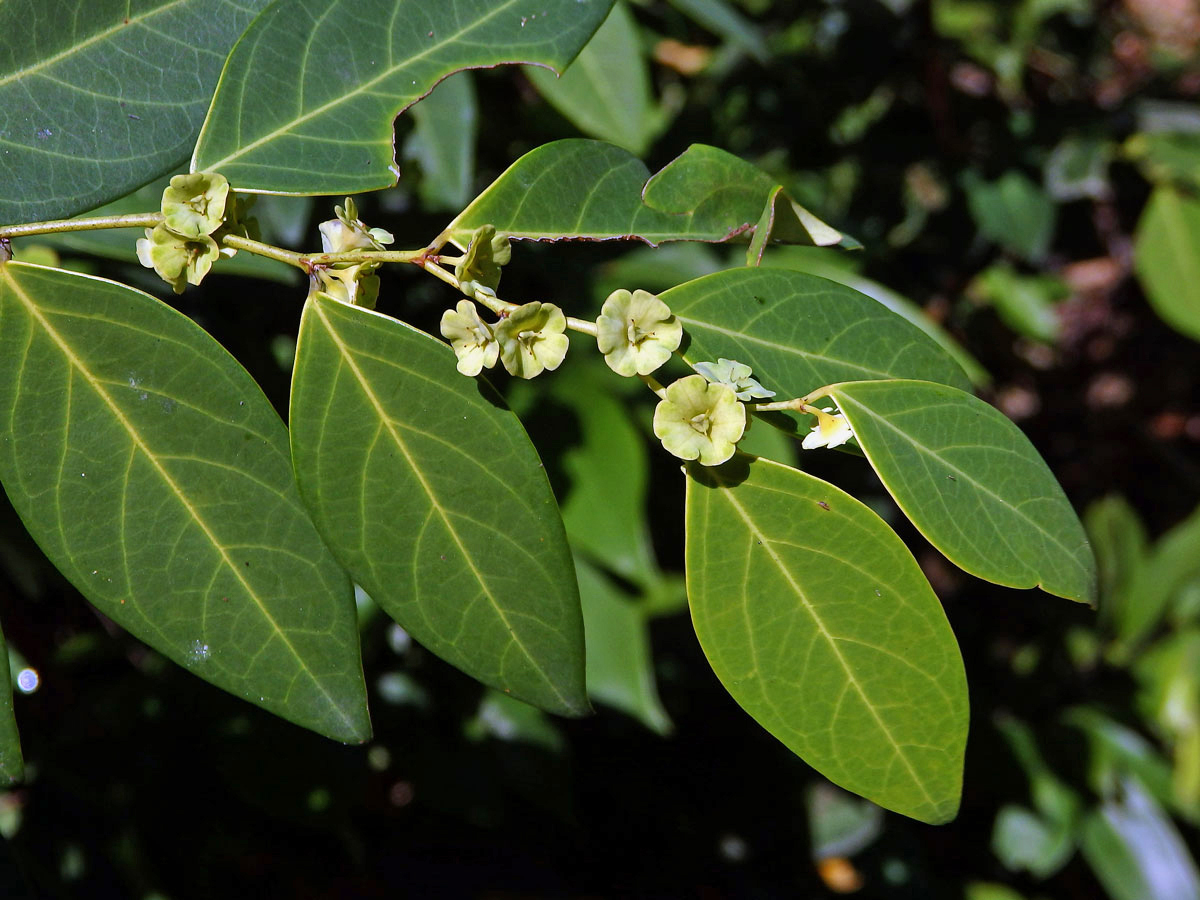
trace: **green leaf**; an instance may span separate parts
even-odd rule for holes
[[[724,686],[750,715],[829,780],[884,807],[932,824],[951,820],[958,808],[968,716],[965,674],[959,650],[941,607],[905,545],[868,507],[833,486],[786,466],[739,456],[722,467],[688,466],[686,571],[693,622],[704,653]]]
[[[992,406],[956,388],[919,381],[866,381],[836,385],[828,392],[852,427],[861,448],[900,508],[936,548],[963,570],[994,583],[1021,588],[1039,586],[1051,594],[1083,602],[1094,602],[1096,587],[1095,562],[1083,528],[1053,474],[1018,427]]]
[[[0,479],[28,530],[54,564],[100,611],[192,673],[291,721],[341,741],[364,741],[370,733],[350,582],[324,547],[300,503],[288,459],[286,430],[261,390],[235,360],[192,321],[147,295],[105,280],[11,263],[0,267],[0,407],[5,425],[0,435]]]
[[[979,273],[967,289],[972,298],[993,305],[1002,320],[1017,333],[1042,342],[1053,343],[1058,339],[1061,328],[1057,312],[1057,303],[1070,296],[1070,288],[1060,279],[1052,275],[1020,275],[1007,263],[1000,262]]]
[[[135,5],[123,0],[5,0],[0,5],[0,91],[7,99],[0,107],[0,181],[5,187],[0,200],[0,223],[7,224],[70,216],[121,196],[183,162],[191,151],[228,51],[267,0],[143,0]]]
[[[1139,220],[1135,237],[1134,253],[1135,271],[1147,298],[1157,314],[1174,329],[1195,340],[1200,340],[1200,201],[1166,185],[1155,188]]]
[[[768,61],[769,53],[767,45],[760,31],[731,5],[723,0],[670,0],[672,6],[717,36],[744,51],[758,62],[764,64]]]
[[[1106,801],[1085,819],[1081,836],[1081,851],[1111,900],[1194,900],[1200,896],[1200,875],[1183,839],[1168,817],[1133,778],[1124,783],[1123,799]]]
[[[664,124],[662,113],[655,109],[651,95],[649,74],[634,19],[626,4],[617,0],[604,23],[570,66],[559,76],[543,68],[527,67],[524,73],[547,101],[583,133],[611,142],[639,156],[645,152]]]
[[[979,230],[983,235],[1023,259],[1033,262],[1041,260],[1048,251],[1055,229],[1056,210],[1054,204],[1042,190],[1023,174],[1014,170],[1006,173],[994,182],[985,182],[972,172],[963,179],[969,208]]]
[[[1025,808],[1007,803],[997,813],[991,844],[994,854],[1009,871],[1028,871],[1037,879],[1044,879],[1055,873],[1069,860],[1075,849],[1074,831],[1067,824],[1047,821]]]
[[[961,366],[973,385],[982,386],[990,382],[990,376],[980,363],[956,340],[930,317],[917,303],[886,286],[863,276],[839,263],[854,258],[830,248],[801,247],[779,247],[771,249],[769,258],[772,266],[805,272],[839,282],[877,301],[921,330],[936,342]]]
[[[293,0],[275,3],[257,18],[229,56],[193,156],[192,171],[221,171],[237,189],[299,194],[348,194],[390,187],[399,176],[393,153],[393,119],[429,92],[443,77],[463,69],[522,62],[542,64],[562,71],[606,17],[612,0],[542,0],[535,9],[516,0],[457,0],[452,6],[432,0]]]
[[[969,390],[970,381],[956,361],[925,334],[872,299],[836,282],[799,272],[761,268],[738,268],[708,275],[664,292],[661,296],[685,327],[684,359],[691,363],[724,357],[748,364],[763,387],[776,391],[779,399],[798,397],[833,381],[907,377],[941,381]]]
[[[647,624],[643,611],[598,570],[579,557],[576,564],[585,623],[588,694],[592,699],[637,718],[648,728],[660,734],[668,734],[673,728],[658,696]]]
[[[1136,512],[1122,496],[1110,495],[1092,503],[1084,512],[1083,524],[1094,549],[1098,570],[1099,620],[1108,632],[1116,631],[1117,622],[1127,621],[1131,611],[1125,608],[1130,602],[1135,602],[1128,591],[1148,555],[1148,541],[1144,526]]]
[[[457,373],[454,354],[446,345],[392,318],[316,295],[308,301],[301,321],[291,399],[292,453],[301,493],[334,554],[377,604],[434,653],[483,682],[550,711],[577,716],[589,710],[584,685],[584,634],[574,572],[560,517],[541,462],[517,420],[487,383]]]
[[[1173,182],[1187,184],[1194,188],[1200,187],[1200,132],[1188,131],[1163,131],[1135,134],[1126,141],[1122,148],[1125,155],[1137,163],[1144,177],[1154,183],[1168,185]]]
[[[562,503],[562,519],[573,546],[619,575],[645,588],[660,576],[652,552],[646,514],[648,467],[646,441],[633,425],[627,408],[596,380],[577,373],[577,367],[570,367],[553,382],[552,390],[559,401],[569,404],[580,422],[581,442],[563,453],[562,466],[570,479],[570,487]]]
[[[11,785],[24,779],[24,765],[17,724],[14,716],[12,686],[10,677],[8,652],[3,633],[0,630],[0,787]]]
[[[404,146],[404,158],[417,161],[422,175],[416,188],[426,210],[459,210],[471,200],[475,171],[475,143],[478,131],[478,107],[471,72],[461,72],[447,78],[431,93],[410,109],[416,127]]]
[[[446,229],[443,235],[464,249],[477,228],[491,223],[501,235],[520,240],[641,240],[653,246],[666,241],[693,240],[719,242],[745,236],[755,228],[777,183],[758,168],[718,149],[696,144],[652,178],[643,163],[623,149],[603,142],[574,139],[548,143],[522,156],[489,186]],[[791,217],[777,238],[813,243],[816,237],[834,242],[845,237],[804,210],[804,227],[791,203]],[[715,192],[708,177],[731,180]]]

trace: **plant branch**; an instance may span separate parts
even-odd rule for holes
[[[0,240],[47,234],[61,233],[77,231],[122,228],[152,227],[163,221],[163,215],[159,212],[81,218],[29,223],[18,225],[0,226]]]

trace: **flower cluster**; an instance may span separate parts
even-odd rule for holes
[[[373,308],[379,292],[379,278],[374,274],[380,264],[374,261],[341,262],[319,267],[313,271],[310,292],[320,291],[344,303]],[[336,218],[323,222],[318,226],[321,236],[323,252],[327,254],[343,253],[355,250],[382,250],[395,239],[383,228],[368,228],[358,217],[356,206],[352,198],[346,197],[343,206],[335,206]]]
[[[547,369],[553,371],[562,363],[568,348],[565,316],[560,308],[550,303],[531,302],[510,310],[495,323],[489,324],[481,318],[475,304],[468,300],[460,300],[454,310],[448,310],[443,314],[440,325],[441,334],[450,341],[458,359],[457,368],[460,373],[471,376],[477,375],[484,368],[492,368],[499,359],[510,374],[529,380]],[[487,294],[494,296],[489,289],[484,288]]]
[[[186,284],[199,285],[218,257],[235,255],[236,250],[221,247],[217,240],[224,232],[248,235],[253,223],[245,218],[246,204],[239,198],[231,205],[229,182],[220,174],[192,173],[174,176],[164,192],[161,205],[164,222],[145,230],[145,236],[137,241],[137,255],[142,265],[153,269],[178,293],[182,293]]]

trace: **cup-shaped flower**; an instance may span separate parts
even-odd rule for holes
[[[850,425],[841,413],[832,414],[834,409],[830,407],[820,409],[809,407],[805,410],[817,416],[818,422],[804,438],[801,445],[805,449],[814,449],[822,447],[834,448],[843,444],[850,440],[854,435]]]
[[[225,221],[226,205],[230,189],[228,181],[221,174],[199,173],[175,175],[164,192],[161,207],[166,227],[187,238],[197,238],[214,233]]]
[[[459,301],[455,309],[444,311],[440,324],[440,332],[449,341],[458,359],[457,368],[460,373],[469,376],[478,375],[483,368],[493,368],[500,352],[492,327],[482,320],[474,303],[465,299]]]
[[[511,260],[511,244],[506,236],[496,234],[496,228],[491,225],[483,225],[474,233],[462,258],[455,266],[455,277],[461,282],[471,282],[494,290],[498,286],[502,271],[501,267]]]
[[[702,375],[692,375],[678,380],[666,388],[665,397],[658,404],[654,413],[653,428],[655,434],[670,453],[684,460],[697,459],[704,466],[720,465],[733,455],[736,443],[744,434],[747,422],[745,406],[738,401],[732,388],[727,385],[709,383]]]
[[[357,216],[357,208],[352,198],[346,197],[343,206],[335,206],[336,218],[320,223],[318,227],[321,234],[323,253],[339,253],[357,249],[370,250],[382,250],[386,244],[390,244],[394,239],[390,233],[381,228],[368,228]]]
[[[316,268],[310,281],[310,293],[321,292],[341,302],[370,309],[374,308],[379,292],[379,277],[373,274],[378,265],[370,262],[340,267],[336,266]]]
[[[192,239],[178,234],[161,223],[153,229],[145,229],[145,237],[136,242],[137,255],[142,265],[155,270],[173,289],[175,293],[182,293],[187,282],[198,286],[209,271],[213,263],[220,255],[219,247],[212,237],[204,234]]]
[[[545,370],[554,370],[562,363],[570,343],[565,333],[566,319],[560,308],[550,303],[530,302],[514,309],[496,325],[494,332],[503,365],[512,375],[527,379],[533,378]]]
[[[624,376],[651,374],[667,361],[682,339],[682,327],[667,305],[654,295],[642,290],[633,291],[617,290],[607,297],[597,321],[597,340],[599,349],[611,369]]]
[[[765,389],[752,376],[752,368],[735,360],[719,358],[717,363],[701,362],[695,364],[694,369],[712,383],[726,384],[734,390],[738,399],[744,401],[769,398],[775,396],[775,392]]]

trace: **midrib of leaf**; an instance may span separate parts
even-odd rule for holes
[[[816,625],[821,635],[836,658],[844,674],[903,763],[912,781],[920,790],[926,801],[934,807],[939,806],[929,793],[914,767],[871,701],[838,647],[836,640],[791,574],[784,562],[775,551],[771,539],[757,528],[752,518],[735,497],[720,474],[714,471],[713,475],[722,485],[720,489],[722,493],[772,560]],[[754,645],[753,630],[748,630],[752,653],[757,669],[757,651]]]
[[[121,30],[135,24],[143,24],[160,14],[188,1],[186,0],[175,0],[173,2],[163,5],[136,17],[128,17],[129,3],[125,3],[128,22],[124,21],[97,33],[82,42],[72,45],[59,53],[41,60],[34,64],[4,77],[0,77],[0,88],[19,78],[35,73],[75,54],[117,33]],[[75,85],[67,85],[74,89]]]
[[[504,610],[491,591],[445,509],[440,502],[399,432],[347,346],[319,304],[314,303],[311,308],[318,316],[323,326],[338,350],[344,363],[348,367],[389,436],[410,467],[425,494],[491,606],[502,621],[512,640],[566,707],[570,708],[572,704],[560,691],[533,654],[529,651],[516,632]]]
[[[307,665],[302,655],[296,650],[285,631],[281,628],[207,523],[164,467],[155,453],[145,444],[136,428],[115,403],[104,387],[104,383],[92,373],[53,326],[43,315],[30,296],[23,291],[4,266],[0,266],[0,272],[28,312],[55,344],[70,364],[91,387],[126,431],[135,447],[140,450],[214,548],[225,565],[233,574],[282,642],[296,659],[300,666],[346,723],[353,728],[353,722],[343,714],[339,705]]]
[[[893,373],[882,370],[877,370],[861,364],[811,351],[806,351],[793,346],[780,344],[739,331],[735,331],[706,322],[681,315],[677,315],[678,320],[685,325],[691,324],[701,329],[712,331],[733,339],[739,339],[790,355],[798,356],[807,361],[813,360],[843,365],[850,369],[855,370],[884,379],[891,377]]]
[[[935,451],[916,440],[889,421],[850,397],[844,397],[865,414],[879,422],[898,435],[919,453],[927,456],[943,464],[974,487],[998,503],[1001,507],[1009,509],[1060,548],[1073,561],[1075,551],[1065,545],[1053,534],[1042,527],[1039,523],[1025,515],[1018,507],[1012,505],[963,470],[955,466]],[[927,531],[918,524],[918,528],[924,535]],[[871,455],[864,446],[864,452],[870,460]],[[898,498],[894,498],[903,510],[904,506]],[[887,479],[877,472],[882,480],[886,483]]]
[[[208,164],[208,170],[219,171],[220,167],[243,156],[260,146],[290,132],[297,126],[340,105],[351,98],[368,91],[377,84],[389,78],[397,72],[437,50],[455,41],[515,4],[517,0],[507,0],[486,15],[439,42],[432,44],[416,54],[405,58],[402,63],[394,65],[377,76],[340,96],[290,120],[284,125],[239,148],[236,152],[222,159]],[[204,142],[208,124],[207,118],[197,142],[190,165],[191,170],[196,171],[196,156]],[[224,81],[224,71],[220,80]]]

